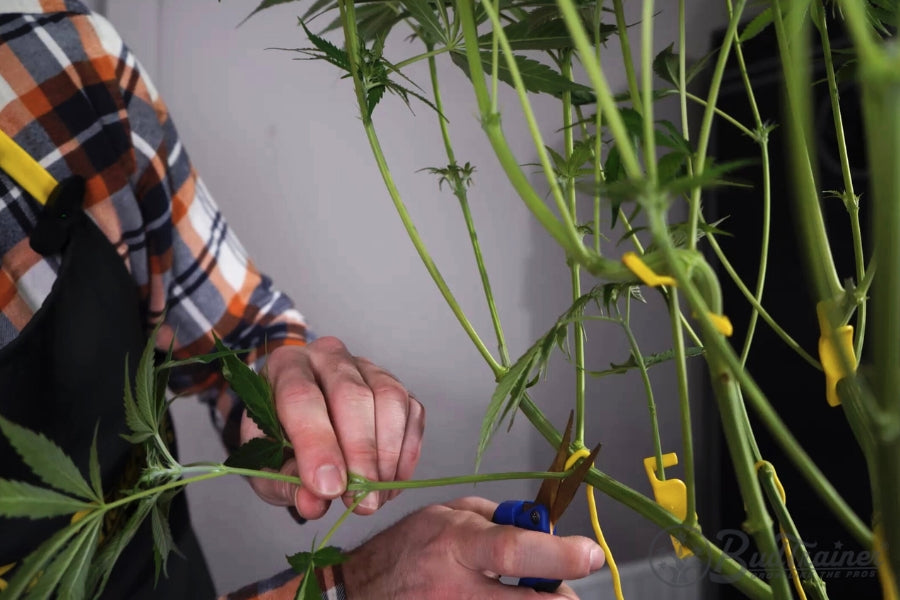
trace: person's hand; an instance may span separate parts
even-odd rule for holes
[[[586,576],[603,565],[605,558],[602,549],[590,539],[578,536],[560,537],[513,527],[493,524],[490,520],[497,504],[481,498],[472,497],[427,507],[403,519],[351,552],[342,568],[347,597],[361,600],[390,598],[398,600],[427,598],[431,600],[454,599],[511,600],[532,598],[536,600],[578,600],[573,590],[563,583],[554,594],[539,593],[531,589],[505,585],[499,581],[499,576],[575,579]]]
[[[332,500],[344,494],[344,503],[349,506],[353,500],[352,494],[345,494],[348,471],[376,481],[406,480],[411,477],[419,458],[424,424],[424,408],[393,375],[364,358],[352,356],[338,338],[324,337],[304,346],[282,346],[272,351],[266,363],[267,375],[272,385],[278,417],[293,446],[295,458],[288,459],[280,472],[300,476],[304,485],[300,487],[272,480],[252,479],[251,484],[261,497],[272,504],[295,507],[303,518],[316,519],[325,514]],[[370,493],[355,512],[369,515],[398,492]],[[241,443],[263,434],[245,412],[241,427]]]

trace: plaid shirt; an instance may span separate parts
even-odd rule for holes
[[[173,345],[177,358],[206,353],[213,349],[213,332],[229,346],[251,350],[246,359],[253,362],[280,344],[304,344],[306,329],[303,319],[286,296],[273,288],[270,280],[256,270],[191,164],[163,102],[139,63],[109,23],[74,0],[0,0],[0,127],[59,181],[75,173],[86,179],[85,209],[116,249],[137,284],[148,331],[166,314],[158,339],[161,351]],[[42,207],[0,170],[0,348],[15,339],[51,291],[60,263],[59,256],[43,257],[32,250],[27,240]],[[224,383],[216,370],[203,366],[172,375],[171,386],[176,393],[200,393],[211,406],[228,444],[233,447],[241,408],[224,390]],[[242,590],[240,598],[272,598],[273,589],[296,589],[296,579],[277,578],[254,586],[255,596]],[[333,599],[339,585],[330,572],[321,574],[333,589],[322,596]]]

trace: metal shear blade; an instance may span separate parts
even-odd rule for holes
[[[551,531],[558,520],[568,507],[579,487],[593,464],[600,449],[600,443],[593,450],[589,456],[584,459],[570,475],[561,479],[545,479],[542,484],[535,499],[535,504],[540,504],[548,508]],[[553,472],[564,472],[569,450],[573,421],[573,413],[570,413],[566,428],[556,455],[548,471]]]

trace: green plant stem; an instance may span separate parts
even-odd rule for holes
[[[358,54],[358,41],[353,3],[347,0],[339,0],[339,4],[347,47],[350,65],[360,111],[364,115],[363,124],[370,147],[384,182],[408,235],[426,268],[448,305],[471,340],[497,377],[505,370],[496,360],[480,338],[452,293],[447,284],[431,257],[412,220],[395,184],[373,125],[367,114],[364,85],[359,76],[357,60]]]
[[[888,561],[880,567],[884,575],[892,578],[897,586],[900,573],[900,514],[893,508],[900,493],[900,403],[896,400],[900,386],[900,315],[897,309],[897,300],[900,296],[900,208],[900,174],[893,162],[900,156],[900,80],[895,73],[891,78],[879,77],[868,70],[870,66],[860,64],[863,111],[872,184],[872,220],[875,258],[879,269],[879,277],[872,290],[872,322],[878,325],[871,332],[873,371],[870,379],[878,414],[877,441],[874,456],[878,487],[872,491],[883,511],[875,515],[875,523],[879,522]]]
[[[622,0],[613,0],[613,7],[616,20],[617,34],[619,39],[629,91],[633,108],[639,112],[642,108],[641,96],[635,71],[628,33],[628,28],[625,18],[624,8]]]
[[[585,401],[586,389],[584,329],[582,321],[574,321],[573,326],[575,371],[575,437],[576,445],[583,445],[585,428]],[[564,91],[562,98],[563,116],[564,150],[567,163],[571,158],[574,147],[572,114],[571,91]],[[570,262],[570,272],[573,302],[578,300],[582,296],[580,270],[580,265],[575,262]],[[569,213],[577,224],[577,210],[575,182],[570,179],[566,182],[565,190]],[[562,59],[562,76],[573,81],[572,68],[572,57],[570,51],[564,51]]]
[[[871,547],[872,533],[847,504],[799,444],[780,418],[752,377],[741,367],[739,359],[733,349],[716,330],[708,315],[708,307],[697,289],[691,282],[676,256],[671,241],[668,237],[664,222],[656,210],[650,210],[648,216],[654,236],[669,261],[669,268],[679,282],[683,282],[680,286],[692,310],[699,320],[708,357],[712,351],[718,360],[723,361],[743,389],[745,397],[777,443],[824,503],[855,538],[865,547]]]
[[[706,163],[709,142],[711,135],[713,119],[720,89],[731,47],[736,35],[736,30],[747,0],[738,0],[737,9],[730,19],[711,79],[704,113],[698,137],[698,144],[694,164],[695,174],[703,173]],[[688,243],[691,250],[696,249],[697,229],[700,216],[700,202],[701,188],[697,187],[692,194],[689,203],[689,226]]]
[[[665,480],[665,471],[663,466],[661,437],[658,420],[657,411],[653,390],[648,371],[636,338],[630,326],[631,295],[630,293],[626,295],[626,310],[624,319],[619,313],[618,304],[615,304],[617,315],[630,346],[631,353],[638,367],[647,400],[647,406],[650,419],[651,433],[656,461],[656,475],[659,480]]]
[[[714,235],[708,235],[707,237],[713,250],[721,264],[737,287],[753,308],[781,339],[810,365],[820,371],[822,370],[821,363],[800,346],[774,319],[756,298],[754,294],[748,289],[731,264]]]
[[[477,474],[417,480],[395,481],[373,481],[354,478],[348,485],[348,491],[362,491],[369,492],[402,489],[417,489],[465,484],[473,484],[489,482],[515,480],[532,480],[561,479],[565,477],[568,472],[531,471],[533,472],[514,472],[483,474]]]
[[[641,167],[608,82],[595,56],[593,47],[584,29],[578,11],[573,0],[557,0],[557,5],[571,35],[586,73],[597,97],[598,108],[606,115],[608,126],[619,150],[625,172],[630,178],[640,179],[642,175]],[[621,3],[621,0],[614,0],[614,2]]]
[[[709,349],[707,354],[713,388],[718,404],[726,441],[737,478],[747,517],[742,528],[752,536],[763,559],[767,574],[766,580],[772,585],[773,597],[778,600],[790,600],[792,596],[789,584],[779,560],[775,558],[780,556],[772,528],[772,521],[766,509],[761,487],[757,478],[751,449],[746,432],[742,425],[741,410],[739,406],[738,383],[728,365],[720,359],[715,350]]]
[[[686,527],[693,527],[697,525],[696,503],[696,486],[694,453],[687,369],[684,339],[680,317],[681,313],[677,288],[672,288],[667,301],[673,335],[673,346],[675,350],[675,362],[678,385],[683,451],[683,465],[687,495],[687,511],[684,523]]]
[[[456,48],[452,46],[446,46],[436,49],[430,48],[424,53],[419,54],[403,60],[393,65],[393,70],[400,72],[403,68],[422,60],[430,59],[439,55],[456,50]]]
[[[690,141],[690,134],[687,107],[686,57],[686,27],[685,0],[678,0],[678,13],[679,31],[678,42],[679,48],[678,83],[679,103],[682,131],[682,135],[686,141]],[[689,156],[688,163],[689,175],[693,174],[693,160]]]
[[[362,493],[357,496],[352,504],[344,510],[340,516],[326,533],[322,539],[318,546],[318,550],[325,548],[327,544],[333,536],[346,520],[356,509],[369,493]]]
[[[821,0],[815,0],[812,14],[819,32],[825,67],[837,146],[844,186],[844,202],[850,217],[854,256],[856,282],[860,282],[865,275],[864,255],[859,214],[859,203],[854,188],[846,142],[838,89],[824,7]],[[867,302],[863,297],[858,304],[854,345],[855,355],[860,358],[864,342],[867,312]]]
[[[458,17],[461,22],[470,74],[480,113],[482,125],[500,164],[508,179],[525,204],[543,227],[562,247],[570,256],[581,262],[588,262],[582,244],[572,245],[569,232],[564,224],[559,221],[532,187],[509,146],[502,131],[499,114],[491,109],[491,99],[484,81],[484,75],[478,43],[478,34],[473,13],[473,0],[459,0],[457,5]]]
[[[503,367],[509,367],[510,359],[501,323],[494,298],[489,276],[486,269],[481,249],[469,204],[465,185],[456,174],[453,182],[454,186],[454,192],[460,204],[473,250],[487,304],[497,340],[501,363]],[[433,56],[428,59],[429,69],[432,85],[435,105],[437,109],[441,133],[447,158],[450,166],[456,167],[457,163],[446,121],[443,117],[443,106],[435,60]]]
[[[789,146],[789,162],[794,182],[794,203],[805,249],[805,257],[814,287],[815,301],[830,300],[838,297],[843,291],[834,263],[818,196],[818,189],[813,170],[812,144],[809,119],[813,109],[809,95],[811,82],[807,63],[805,27],[798,27],[794,38],[789,40],[783,17],[782,0],[773,0],[772,11],[781,62],[783,68],[788,108],[784,118]]]
[[[517,95],[544,174],[560,215],[564,231],[568,239],[569,247],[581,248],[580,254],[584,254],[583,244],[575,226],[576,217],[571,213],[566,203],[565,196],[559,185],[557,176],[551,161],[532,107],[514,55],[497,13],[489,2],[482,2],[482,6],[493,25],[493,30],[499,41]],[[496,106],[492,106],[492,111],[497,114]],[[494,98],[496,102],[496,93]]]
[[[614,500],[630,508],[657,526],[674,535],[691,550],[714,571],[727,577],[734,582],[734,586],[750,598],[760,600],[772,598],[772,592],[769,586],[704,537],[696,528],[686,527],[674,516],[654,501],[592,467],[585,479],[587,483]],[[520,405],[520,409],[554,449],[561,443],[562,436],[546,418],[530,399],[525,398]]]
[[[653,0],[642,0],[641,48],[641,59],[642,109],[644,164],[647,173],[647,177],[653,187],[657,186],[657,167],[655,133],[655,124],[653,118],[653,105],[654,99],[653,80],[654,72],[652,67],[653,57],[653,40],[654,4]]]
[[[597,255],[601,255],[601,203],[600,184],[605,181],[602,160],[602,108],[597,103],[595,117],[594,154],[593,158],[595,191],[593,195],[593,235],[594,249]],[[600,36],[602,22],[601,18],[604,1],[600,0],[595,3],[593,18],[593,31],[597,65],[602,69],[602,62]]]
[[[809,596],[817,600],[828,600],[825,584],[817,572],[814,564],[810,558],[806,547],[787,508],[776,481],[776,473],[770,463],[764,463],[759,465],[757,472],[763,489],[776,518],[783,530],[782,543],[790,545],[800,577],[807,584],[802,587]]]
[[[716,116],[720,117],[736,128],[745,135],[752,138],[755,137],[754,132],[731,115],[720,108],[716,106],[713,109]],[[690,92],[685,92],[685,98],[704,107],[709,106],[709,103],[704,99]],[[669,90],[664,92],[665,96],[679,92],[676,90]]]
[[[738,36],[734,41],[735,54],[748,101],[751,109],[756,133],[753,137],[760,149],[762,168],[762,227],[760,245],[760,255],[757,276],[757,283],[754,295],[757,304],[761,305],[765,285],[768,259],[771,224],[771,168],[769,155],[768,134],[761,117],[756,98],[749,76],[743,52],[743,45]],[[760,312],[754,306],[749,319],[746,336],[741,353],[741,363],[746,364],[755,334]],[[729,16],[733,18],[734,14],[732,0],[727,0]]]

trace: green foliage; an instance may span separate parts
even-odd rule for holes
[[[476,168],[467,161],[464,165],[450,164],[445,167],[426,167],[418,171],[426,171],[433,175],[438,175],[439,190],[442,190],[442,185],[446,182],[453,190],[458,195],[467,188],[471,186],[473,181],[472,176]]]
[[[90,508],[91,504],[59,493],[49,489],[22,482],[0,479],[0,515],[11,518],[24,517],[35,519],[66,515]]]
[[[319,548],[309,552],[300,552],[286,557],[294,572],[304,576],[294,598],[301,600],[320,600],[322,592],[314,573],[316,568],[322,568],[339,564],[345,561],[347,557],[336,547],[329,546]]]
[[[225,463],[229,467],[252,469],[267,468],[275,470],[279,469],[284,461],[285,442],[268,437],[253,438],[242,445],[228,457]]]
[[[88,500],[100,500],[100,497],[85,480],[72,460],[55,444],[43,436],[0,417],[0,430],[32,472],[47,484],[63,492]]]
[[[365,118],[371,119],[374,109],[384,96],[385,92],[389,92],[401,98],[410,110],[410,97],[415,98],[438,112],[434,103],[422,94],[390,78],[390,73],[395,73],[415,87],[415,84],[382,56],[386,36],[386,32],[375,36],[371,48],[366,48],[362,42],[356,64],[365,89]],[[314,47],[290,50],[304,55],[310,60],[323,60],[337,67],[348,77],[352,74],[350,57],[345,50],[341,49],[322,37],[312,33],[303,21],[298,21]]]
[[[262,1],[240,24],[244,23],[256,14],[265,9],[278,5],[296,1],[297,0],[262,0]]]
[[[639,369],[640,365],[633,352],[626,361],[619,363],[610,362],[610,369],[597,371],[595,370],[587,370],[586,373],[595,377],[602,377],[615,374],[625,374],[632,370]],[[675,349],[670,349],[662,352],[643,355],[641,357],[645,368],[671,361],[675,358]],[[688,358],[702,355],[704,351],[702,347],[694,346],[685,347],[685,354]]]
[[[226,354],[222,359],[222,373],[235,393],[241,398],[253,420],[266,435],[278,440],[285,440],[276,411],[271,387],[265,377],[258,374],[245,363],[232,354]],[[218,351],[223,352],[228,350],[219,338],[215,338],[215,344]]]
[[[565,92],[570,92],[573,104],[578,105],[587,104],[594,101],[593,92],[586,86],[571,81],[549,66],[538,61],[521,55],[514,55],[517,66],[527,91],[535,93],[544,93],[559,97]],[[468,61],[464,53],[455,51],[450,54],[453,62],[465,72],[467,76],[471,78]],[[504,60],[498,62],[498,80],[513,86],[512,74]],[[493,66],[492,52],[485,51],[480,54],[483,67],[486,73],[491,74]]]

